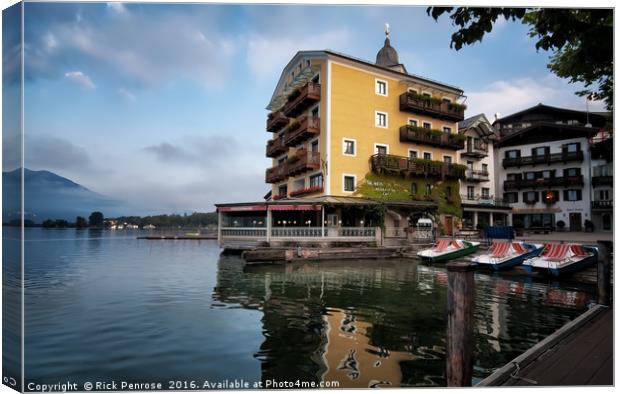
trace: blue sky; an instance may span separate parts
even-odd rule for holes
[[[491,120],[496,111],[504,115],[538,103],[584,109],[585,101],[572,93],[579,88],[553,76],[546,68],[549,53],[537,51],[523,24],[501,21],[483,42],[457,52],[448,47],[453,28],[446,16],[438,22],[427,16],[424,7],[380,6],[299,6],[97,3],[26,3],[25,30],[25,104],[26,168],[47,169],[67,177],[95,191],[127,202],[132,213],[211,211],[215,202],[260,200],[269,188],[264,182],[264,172],[270,161],[263,156],[269,133],[265,132],[266,106],[283,67],[297,50],[328,48],[372,61],[383,43],[383,23],[390,23],[392,43],[410,72],[461,87],[467,96],[467,117],[484,111]],[[11,155],[4,152],[6,170]],[[596,102],[590,108],[603,109]]]

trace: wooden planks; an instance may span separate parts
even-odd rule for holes
[[[613,311],[601,306],[596,306],[578,318],[563,327],[528,351],[480,382],[479,386],[531,386],[594,385],[613,385]],[[516,368],[517,363],[521,368]]]

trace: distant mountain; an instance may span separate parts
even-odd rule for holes
[[[48,219],[63,219],[73,222],[77,216],[88,217],[92,211],[101,211],[106,216],[113,216],[117,214],[123,203],[92,191],[70,180],[49,171],[35,171],[24,169],[24,193],[26,218],[33,220],[36,224]],[[3,224],[19,216],[19,204],[18,204],[21,174],[19,169],[2,173],[3,207]]]

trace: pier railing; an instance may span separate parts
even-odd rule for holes
[[[376,236],[376,227],[275,227],[271,229],[270,237],[274,239],[283,238],[287,239],[328,238],[353,238],[361,240],[373,240]],[[267,228],[225,227],[220,229],[222,238],[250,238],[263,240],[267,240]]]

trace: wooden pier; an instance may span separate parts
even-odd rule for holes
[[[596,305],[578,318],[570,322],[550,336],[479,383],[478,386],[538,386],[613,385],[613,311],[609,307]]]
[[[576,319],[568,323],[551,335],[480,382],[477,386],[574,386],[578,385],[599,386],[610,386],[614,384],[613,365],[613,320],[611,274],[613,264],[612,253],[613,245],[611,241],[599,241],[598,263],[596,268],[597,284],[597,304]]]

